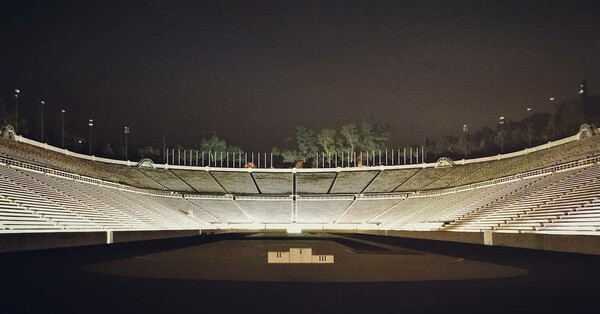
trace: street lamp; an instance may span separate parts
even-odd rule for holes
[[[501,153],[505,152],[504,151],[504,126],[505,122],[504,120],[504,116],[500,116],[502,117],[499,117],[499,123],[501,127]]]
[[[124,127],[125,139],[125,145],[126,143],[125,152],[125,160],[128,160],[128,135],[130,131],[129,127],[125,126],[127,127]]]
[[[585,89],[584,84],[581,84],[579,94],[582,95],[582,98],[580,98],[580,124],[583,124],[584,118],[584,100],[585,95],[583,95],[585,91]]]
[[[20,92],[19,88],[14,90],[15,94],[14,93],[15,101],[15,130],[17,133],[18,135],[18,100]]]
[[[468,128],[467,124],[465,124],[463,125],[464,139],[464,151],[465,159],[467,159],[467,134]]]
[[[44,139],[44,106],[45,102],[42,100],[41,102],[40,100],[41,108],[41,140],[43,143]]]
[[[550,97],[549,99],[551,103],[552,120],[553,138],[551,139],[556,140],[556,136],[555,119],[555,109],[553,104],[554,104],[555,97]]]
[[[62,148],[66,147],[65,146],[64,141],[64,115],[66,111],[63,109],[61,109],[61,140]]]
[[[531,147],[531,114],[529,114],[528,117],[528,146]],[[528,113],[529,112],[533,109],[530,107],[529,107],[526,109]]]
[[[93,120],[91,119],[88,120],[89,132],[89,154],[92,155],[92,134]]]

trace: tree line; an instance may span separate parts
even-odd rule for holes
[[[336,154],[346,154],[359,151],[376,151],[388,149],[388,144],[391,133],[387,125],[373,121],[364,120],[359,124],[353,123],[344,125],[338,131],[334,128],[324,128],[317,131],[304,125],[296,126],[296,136],[286,138],[282,147],[274,147],[271,152],[276,156],[281,157],[282,163],[294,163],[298,161],[313,161],[320,154],[326,156],[330,156]]]

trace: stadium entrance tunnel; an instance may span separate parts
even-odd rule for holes
[[[385,282],[471,280],[502,278],[526,275],[528,270],[494,263],[425,252],[382,243],[376,241],[329,234],[314,234],[258,233],[251,235],[234,235],[227,239],[172,250],[156,252],[92,264],[81,268],[85,272],[117,276],[145,278],[226,281],[287,282]],[[335,256],[335,263],[327,264],[267,264],[267,255],[269,251],[287,251],[291,248],[311,248],[313,252],[319,252]]]

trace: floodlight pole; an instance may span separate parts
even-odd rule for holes
[[[528,147],[531,147],[531,114],[529,114],[528,117]],[[530,107],[529,107],[527,108],[527,112],[529,112],[533,109]]]
[[[45,102],[42,100],[41,102],[40,100],[41,108],[41,140],[43,143],[44,139],[44,106]]]
[[[580,120],[580,124],[583,124],[583,99],[580,99],[579,101],[580,105],[581,103],[579,113],[581,117]],[[581,88],[579,90],[579,95],[584,95],[582,94],[586,91],[583,90],[583,84],[581,84]]]
[[[62,148],[66,147],[65,146],[64,141],[64,115],[66,111],[63,108],[61,111],[61,140]]]
[[[504,116],[502,116],[498,119],[500,120],[499,123],[501,127],[501,152],[503,155],[504,151],[504,125],[505,121],[504,120]]]
[[[92,134],[93,120],[91,119],[88,120],[89,132],[89,154],[92,155]]]
[[[126,143],[125,152],[125,160],[128,160],[128,135],[130,131],[129,127],[127,126],[124,127],[125,139],[125,145]]]
[[[20,90],[18,89],[16,89],[14,90],[15,94],[14,93],[15,101],[15,130],[18,135],[18,101]]]
[[[464,139],[464,159],[467,159],[467,137],[468,125],[466,124],[463,125]]]
[[[556,136],[555,119],[555,108],[554,103],[555,97],[550,97],[549,99],[551,104],[550,108],[552,113],[552,120],[553,136],[552,140],[556,140]]]

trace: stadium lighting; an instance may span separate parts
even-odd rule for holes
[[[125,139],[125,145],[126,143],[125,152],[125,159],[128,160],[128,135],[130,131],[130,128],[127,126],[124,127]]]
[[[44,107],[45,103],[42,99],[42,101],[40,101],[41,107],[41,140],[43,143],[44,139]]]
[[[500,116],[502,117],[499,117],[499,123],[501,127],[501,153],[505,152],[504,151],[504,125],[505,121],[504,120],[504,116]]]
[[[463,125],[464,139],[464,153],[465,157],[463,158],[467,159],[467,137],[468,125],[466,124]]]
[[[529,115],[528,118],[528,147],[531,147],[531,115]],[[528,113],[529,112],[533,109],[530,107],[529,107],[526,109]]]
[[[61,140],[62,148],[66,147],[65,146],[64,141],[64,115],[66,111],[63,109],[61,109]]]
[[[14,90],[15,94],[14,93],[15,101],[15,130],[17,133],[18,135],[18,100],[20,92],[19,88]]]
[[[581,84],[579,94],[582,95],[582,99],[579,100],[580,104],[580,124],[583,124],[584,122],[584,104],[586,96],[587,95],[584,95],[586,87],[584,87],[584,84]]]
[[[89,132],[89,154],[92,155],[92,134],[93,120],[91,119],[88,120]]]
[[[553,134],[553,140],[556,140],[556,136],[555,119],[555,112],[553,104],[554,104],[555,97],[550,97],[549,99],[551,103],[552,122]]]

